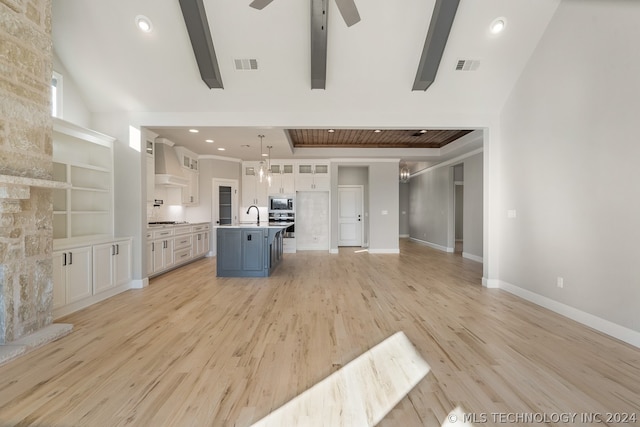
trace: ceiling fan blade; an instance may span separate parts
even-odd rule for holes
[[[361,18],[359,14],[354,0],[335,0],[335,2],[348,28],[349,27],[359,22]]]
[[[256,9],[260,10],[262,9],[272,2],[274,0],[255,0],[251,2],[249,6]]]

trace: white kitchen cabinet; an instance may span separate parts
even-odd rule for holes
[[[193,225],[182,225],[170,226],[155,230],[151,229],[147,231],[147,272],[148,276],[154,276],[168,270],[189,262],[195,259],[206,255],[210,248],[210,237],[211,223],[202,223]]]
[[[193,248],[192,252],[194,257],[205,255],[209,250],[209,243],[210,227],[208,223],[203,225],[193,226],[192,230],[194,234],[193,235]]]
[[[184,169],[190,169],[188,170],[198,171],[198,155],[190,151],[185,148],[180,146],[176,146],[175,149],[180,159],[181,165]]]
[[[92,294],[92,246],[86,246],[69,249],[64,251],[58,251],[53,253],[53,309],[59,308],[71,303],[90,297]]]
[[[268,191],[270,195],[279,195],[284,194],[291,195],[295,194],[296,189],[295,182],[295,165],[292,163],[271,163],[272,181]]]
[[[153,269],[147,273],[149,274],[153,273],[173,267],[175,261],[174,258],[174,229],[164,229],[162,230],[157,230],[153,232],[153,241],[151,247],[151,251],[153,258]]]
[[[191,170],[183,170],[184,176],[188,179],[188,183],[187,187],[182,188],[182,206],[194,206],[199,204],[199,173],[195,172]]]
[[[93,246],[93,293],[96,294],[123,284],[130,282],[132,277],[131,270],[131,240],[119,240],[112,242]]]
[[[330,170],[329,163],[325,162],[301,162],[297,164],[295,180],[295,186],[297,191],[330,191]]]
[[[242,189],[242,205],[244,208],[254,205],[261,207],[266,207],[268,202],[267,181],[264,177],[261,183],[257,172],[259,167],[258,162],[243,162]]]
[[[115,138],[54,118],[53,133],[53,176],[54,180],[71,184],[69,189],[53,189],[53,239],[69,239],[79,237],[108,236],[113,234],[113,146]]]

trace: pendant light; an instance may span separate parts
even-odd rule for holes
[[[272,180],[273,178],[271,168],[271,164],[270,162],[271,156],[270,154],[272,146],[267,146],[268,152],[268,164],[266,172],[266,176],[269,188],[271,186]]]
[[[262,183],[266,173],[266,166],[262,156],[263,148],[263,141],[264,135],[257,135],[260,139],[260,161],[258,166],[258,170],[259,182],[261,182]]]

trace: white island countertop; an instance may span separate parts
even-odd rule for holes
[[[279,229],[286,228],[294,224],[294,222],[270,222],[264,221],[259,223],[255,222],[240,222],[227,225],[217,225],[214,227],[225,228],[262,228]]]

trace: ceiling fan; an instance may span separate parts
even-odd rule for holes
[[[348,28],[360,21],[360,17],[354,0],[335,0],[335,2]],[[260,10],[262,9],[272,2],[274,0],[254,0],[250,3],[250,7]]]

